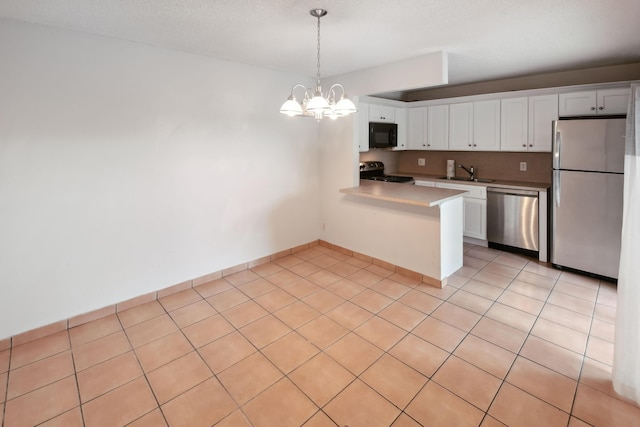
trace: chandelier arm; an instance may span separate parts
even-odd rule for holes
[[[296,84],[292,87],[291,92],[291,96],[295,98],[294,93],[297,88],[301,88],[305,90],[305,94],[307,90],[307,89],[304,85],[300,84]]]
[[[330,102],[332,101],[336,102],[334,101],[337,99],[337,95],[334,89],[334,88],[338,87],[342,89],[341,97],[344,97],[346,94],[344,87],[341,84],[337,83],[332,85],[327,93],[327,98],[329,98]]]
[[[315,93],[311,88],[306,88],[305,86],[305,95],[304,99],[307,100],[309,100],[314,97]]]

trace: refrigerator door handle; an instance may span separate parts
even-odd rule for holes
[[[561,133],[558,129],[558,121],[553,121],[553,132],[554,138],[553,151],[553,169],[560,169],[560,155],[561,137]]]
[[[553,174],[553,193],[554,203],[556,207],[560,207],[560,171],[554,169]]]

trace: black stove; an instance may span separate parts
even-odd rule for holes
[[[414,181],[413,177],[404,176],[384,175],[384,166],[383,162],[374,161],[372,162],[360,162],[360,179],[388,182],[399,183],[406,183],[413,184]]]

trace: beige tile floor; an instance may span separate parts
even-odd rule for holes
[[[610,383],[616,299],[615,285],[549,268],[523,257],[466,244],[464,267],[451,277],[449,287],[439,290],[379,267],[319,246],[89,323],[0,352],[0,423],[4,426],[302,426],[571,426],[640,426],[640,408],[615,396]]]

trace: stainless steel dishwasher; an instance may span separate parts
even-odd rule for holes
[[[487,192],[487,238],[490,247],[501,249],[517,249],[524,252],[533,254],[539,252],[538,192],[534,191],[504,188],[488,187]]]

